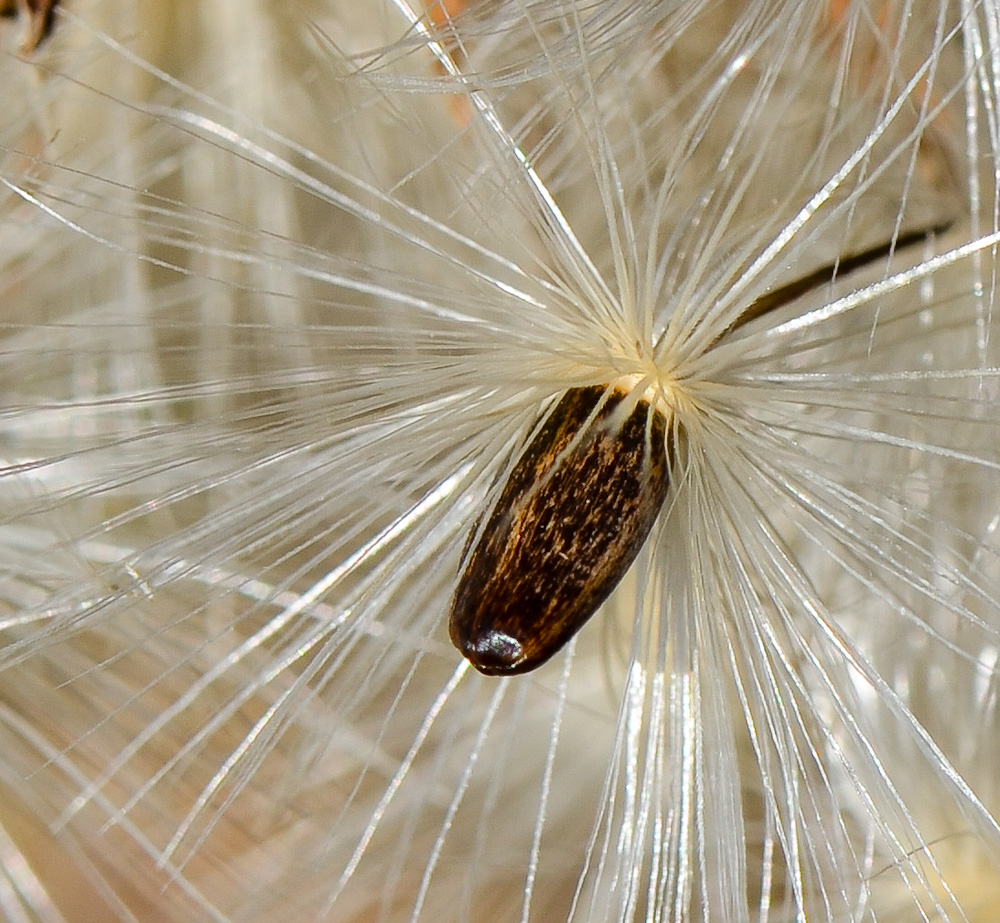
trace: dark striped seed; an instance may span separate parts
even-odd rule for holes
[[[669,485],[669,424],[664,414],[644,399],[618,410],[627,393],[594,385],[570,390],[560,401],[516,463],[468,559],[451,608],[451,640],[478,670],[489,675],[510,675],[530,671],[549,659],[581,628],[620,581],[642,547],[665,500]]]

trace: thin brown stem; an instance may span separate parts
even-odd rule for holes
[[[856,254],[847,256],[759,297],[717,338],[716,343],[738,328],[774,310],[790,303],[805,294],[840,277],[848,275],[896,252],[926,240],[930,236],[942,233],[950,227],[950,222],[900,235],[893,240]]]

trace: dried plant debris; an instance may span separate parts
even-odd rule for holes
[[[23,54],[28,54],[36,50],[51,34],[54,27],[56,9],[60,0],[0,0],[0,16],[9,18],[22,17],[27,24],[27,33],[23,39],[21,49]]]

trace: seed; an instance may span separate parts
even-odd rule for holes
[[[666,498],[669,484],[669,427],[665,415],[644,399],[618,410],[630,395],[624,390],[594,386],[569,390],[516,463],[469,557],[454,600],[451,619],[451,640],[479,671],[492,675],[511,675],[532,670],[555,654],[595,612],[628,570],[644,543]]]

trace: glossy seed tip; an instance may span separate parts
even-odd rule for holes
[[[640,551],[665,500],[669,485],[669,425],[663,412],[623,389],[594,386],[570,390],[558,403],[514,465],[493,508],[468,553],[452,606],[450,632],[455,647],[481,672],[493,676],[514,675],[535,669],[561,649],[594,613],[619,582]]]
[[[452,636],[453,642],[465,658],[484,674],[493,676],[512,675],[523,671],[524,649],[517,639],[500,631],[487,631],[472,637]]]

